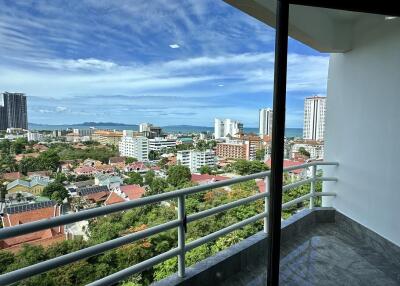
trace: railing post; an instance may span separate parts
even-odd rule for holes
[[[186,220],[185,201],[185,197],[186,196],[182,195],[178,197],[178,220],[180,220],[180,224],[178,228],[178,247],[180,251],[180,253],[178,256],[178,273],[179,277],[184,277],[185,275],[185,242]]]
[[[265,187],[264,191],[266,196],[265,196],[264,200],[264,204],[265,212],[267,215],[264,219],[264,233],[268,233],[268,209],[269,209],[268,205],[268,201],[269,183],[269,178],[267,175],[264,179],[264,183]]]
[[[312,168],[311,169],[312,175],[311,174],[313,181],[311,182],[310,191],[311,196],[310,199],[309,208],[312,209],[314,208],[315,191],[316,183],[316,173],[317,167],[318,166],[314,165],[310,167]]]

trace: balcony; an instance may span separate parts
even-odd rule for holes
[[[75,262],[104,252],[174,228],[178,228],[178,247],[113,274],[92,283],[89,285],[110,285],[173,257],[178,257],[179,264],[178,281],[183,281],[192,275],[186,275],[185,254],[195,248],[254,222],[263,220],[265,232],[267,230],[268,216],[268,202],[269,193],[265,191],[252,196],[241,199],[193,214],[186,216],[185,200],[187,195],[194,194],[255,179],[264,179],[267,183],[272,172],[269,171],[250,175],[170,192],[104,207],[86,210],[79,212],[11,227],[7,227],[0,230],[0,240],[68,224],[110,214],[116,212],[156,203],[167,202],[176,199],[178,200],[177,219],[109,241],[92,246],[20,269],[0,275],[0,285],[8,285],[67,264]],[[265,211],[256,215],[224,228],[188,243],[185,239],[186,230],[190,223],[258,200],[264,201]],[[288,185],[284,186],[284,191],[306,184],[312,184],[310,193],[283,204],[284,209],[308,200],[313,214],[315,200],[323,196],[332,196],[336,194],[329,192],[315,192],[315,185],[317,181],[335,183],[337,178],[316,176],[317,166],[325,166],[337,169],[337,163],[321,162],[313,162],[297,166],[286,168],[285,172],[301,169],[312,168],[312,176]],[[267,235],[263,232],[254,237],[265,239]],[[265,249],[258,253],[264,253],[262,257],[267,257]],[[250,242],[255,238],[249,238]]]
[[[187,195],[201,192],[260,178],[268,182],[271,171],[255,174],[147,197],[114,205],[87,210],[50,219],[6,228],[0,230],[0,239],[3,239],[105,215],[115,212],[156,203],[160,203],[178,199],[177,219],[109,241],[92,246],[20,269],[0,275],[0,285],[9,285],[27,278],[104,252],[174,228],[178,228],[177,247],[159,255],[93,282],[88,285],[111,285],[173,257],[178,257],[179,272],[154,284],[158,286],[169,285],[261,285],[266,284],[267,244],[268,204],[269,192],[264,192],[203,211],[186,216],[185,200]],[[321,197],[335,197],[335,192],[315,192],[315,185],[318,180],[335,186],[337,178],[316,176],[318,167],[339,169],[338,164],[333,162],[313,162],[287,168],[285,172],[301,169],[310,169],[311,176],[283,187],[284,192],[305,184],[311,184],[310,193],[283,204],[282,210],[305,201],[309,202],[309,208],[303,209],[282,223],[281,236],[282,240],[280,280],[282,285],[321,285],[320,281],[328,281],[334,285],[341,285],[349,282],[353,285],[400,285],[400,248],[330,207],[315,207],[316,200]],[[185,239],[186,228],[193,222],[261,199],[265,204],[265,211],[254,216],[190,242]],[[188,251],[259,220],[264,221],[264,231],[256,234],[190,267],[185,268],[185,256]]]

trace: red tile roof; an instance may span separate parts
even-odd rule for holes
[[[133,162],[135,163],[128,164],[126,167],[127,170],[132,171],[141,171],[146,170],[148,169],[144,163],[142,162]]]
[[[38,245],[47,246],[53,243],[64,239],[64,229],[61,225],[61,227],[56,227],[19,236],[2,240],[0,242],[0,249],[9,249],[13,251],[17,251],[23,243],[37,244]],[[60,206],[56,205],[47,207],[13,213],[4,213],[2,219],[4,227],[14,226],[31,222],[50,218],[55,217],[60,215]]]
[[[304,164],[304,162],[289,160],[285,159],[283,163],[283,167],[285,168],[294,166],[298,166],[299,165]],[[300,174],[302,173],[304,169],[297,169],[289,172],[296,174]],[[265,162],[267,166],[271,167],[271,159],[269,159]]]
[[[111,192],[109,196],[107,198],[105,202],[105,205],[110,205],[118,203],[120,203],[126,201],[117,194],[115,192]]]
[[[101,192],[92,193],[85,196],[86,200],[92,201],[96,203],[98,202],[102,202],[106,200],[109,195],[109,192],[107,191],[99,191]]]
[[[120,190],[127,196],[129,200],[132,200],[141,198],[144,194],[146,190],[145,189],[145,188],[138,185],[122,185],[124,186],[120,186]]]
[[[2,176],[2,178],[6,180],[13,181],[21,178],[22,176],[20,172],[12,172],[10,173],[4,173]]]
[[[77,174],[92,174],[97,172],[96,168],[89,166],[84,166],[77,168],[73,171]]]
[[[264,180],[256,180],[256,183],[260,193],[264,193],[265,192],[265,188],[266,184],[265,184]]]

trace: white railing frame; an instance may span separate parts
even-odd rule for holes
[[[132,275],[173,257],[178,257],[178,276],[185,277],[185,254],[192,249],[254,222],[263,219],[265,234],[268,228],[268,192],[270,171],[259,173],[207,184],[142,198],[136,200],[88,210],[44,220],[37,221],[26,224],[0,229],[0,239],[4,239],[88,219],[134,208],[150,204],[159,203],[173,199],[178,199],[177,219],[131,234],[92,246],[7,273],[0,275],[0,285],[8,285],[36,275],[104,252],[174,228],[178,228],[178,247],[173,249],[91,283],[90,286],[108,285],[118,282]],[[227,186],[251,180],[263,178],[266,188],[264,192],[187,216],[185,204],[186,196],[192,194]],[[186,244],[185,234],[188,223],[255,201],[264,199],[264,212],[251,217],[212,233]],[[338,162],[326,162],[317,161],[295,166],[284,168],[284,172],[288,172],[301,169],[311,168],[311,177],[282,187],[284,192],[302,185],[311,184],[310,193],[283,204],[281,209],[285,209],[309,199],[311,209],[314,208],[314,198],[324,196],[336,196],[334,192],[315,192],[316,181],[337,181],[337,178],[327,177],[317,177],[317,166],[338,166]]]

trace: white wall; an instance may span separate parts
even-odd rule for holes
[[[334,208],[400,246],[400,19],[385,21],[383,15],[379,21],[358,23],[355,27],[352,51],[342,54],[331,54],[329,72],[326,125],[325,156],[326,161],[337,161],[341,164],[336,168],[325,168],[328,176],[336,176],[340,180],[336,183],[325,183],[324,190],[337,192],[337,197],[330,200]],[[329,199],[324,199],[325,204],[329,203]]]

